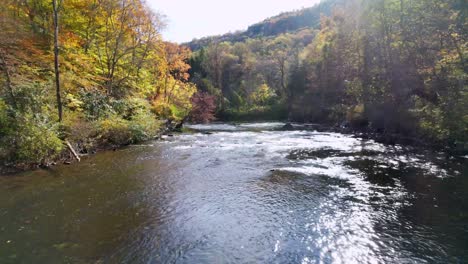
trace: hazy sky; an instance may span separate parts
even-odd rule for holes
[[[285,11],[289,11],[312,6],[321,0],[146,0],[154,10],[163,14],[167,17],[168,25],[162,36],[167,40],[177,42],[186,42],[196,38],[212,35],[216,35],[239,30],[245,30],[250,25]]]

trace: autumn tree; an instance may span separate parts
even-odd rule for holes
[[[211,121],[215,120],[216,102],[215,103],[216,98],[213,96],[205,92],[198,92],[192,97],[192,101],[193,107],[191,111],[190,117],[192,122],[199,123],[207,123]]]
[[[0,6],[0,94],[0,162],[21,163],[35,166],[48,163],[62,153],[64,138],[72,143],[79,152],[87,153],[103,145],[114,145],[129,144],[152,138],[158,133],[159,119],[185,119],[190,112],[192,107],[191,97],[197,90],[196,86],[188,81],[189,65],[185,62],[190,55],[189,51],[174,44],[170,45],[162,40],[160,32],[164,25],[162,16],[153,12],[142,0],[78,0],[72,1],[50,0],[4,0]],[[162,87],[167,87],[161,100],[156,100]],[[57,110],[61,123],[57,122]]]
[[[54,67],[55,75],[56,97],[58,114],[58,118],[59,122],[62,122],[62,115],[63,115],[61,95],[60,82],[59,58],[59,11],[62,1],[52,0],[53,13],[54,35]]]

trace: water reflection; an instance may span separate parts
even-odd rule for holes
[[[191,126],[194,132],[179,135],[164,142],[152,142],[114,152],[102,153],[74,166],[55,168],[49,171],[36,171],[17,176],[0,178],[0,263],[220,263],[406,263],[461,262],[468,261],[468,183],[466,158],[446,159],[443,154],[385,145],[337,133],[324,133],[306,130],[281,131],[282,123],[262,123],[258,124],[220,124]]]

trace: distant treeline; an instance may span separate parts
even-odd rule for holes
[[[303,29],[318,28],[320,25],[320,18],[322,14],[329,15],[335,6],[345,1],[346,0],[326,0],[312,7],[306,8],[296,11],[283,13],[279,15],[267,19],[259,23],[249,26],[246,31],[240,31],[232,33],[228,33],[220,36],[214,36],[197,39],[185,44],[194,51],[195,51],[208,45],[213,42],[229,42],[233,43],[238,42],[244,42],[250,38],[273,37],[286,33],[292,33]]]
[[[292,120],[338,124],[369,130],[385,134],[398,134],[438,143],[457,149],[467,149],[468,135],[468,116],[467,59],[468,55],[467,6],[464,0],[350,0],[345,2],[329,0],[313,8],[285,14],[250,27],[246,32],[199,40],[189,44],[196,49],[191,58],[191,79],[201,89],[218,98],[218,115],[222,117],[288,118]]]

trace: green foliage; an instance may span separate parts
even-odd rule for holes
[[[342,0],[324,0],[312,7],[304,8],[300,10],[290,12],[286,12],[250,26],[245,31],[230,33],[219,36],[200,38],[202,39],[196,39],[186,44],[193,50],[197,50],[202,49],[213,42],[233,42],[231,43],[245,42],[251,39],[255,39],[273,37],[287,33],[294,33],[306,29],[319,26],[320,22],[320,18],[322,14],[330,15],[334,6],[338,3],[345,2]],[[303,39],[306,41],[312,37],[308,33],[304,33]]]
[[[99,122],[99,137],[102,142],[111,145],[127,145],[132,143],[132,136],[133,138],[132,132],[129,128],[128,120],[123,119],[117,116],[110,116],[110,117]]]
[[[156,120],[155,116],[148,111],[142,111],[132,117],[128,125],[132,135],[132,143],[136,143],[152,139],[158,134],[161,129],[162,123],[161,121]]]
[[[0,158],[8,162],[13,162],[21,164],[45,164],[58,156],[61,152],[63,148],[63,143],[59,136],[59,128],[57,123],[47,121],[51,118],[43,114],[31,114],[33,113],[19,114],[6,109],[4,104],[0,108],[0,122],[2,127],[0,141]]]
[[[43,82],[35,81],[36,82],[24,83],[19,84],[15,88],[15,110],[20,113],[46,113],[51,112],[53,108],[52,104],[54,99],[52,92],[52,87],[51,83],[47,81]]]
[[[230,103],[230,107],[234,109],[241,109],[245,104],[245,102],[242,96],[236,91],[232,91],[230,96],[229,97],[231,98]]]
[[[220,113],[219,114],[220,118],[227,121],[253,121],[282,120],[286,120],[288,116],[288,111],[284,104],[273,104],[275,105],[263,106],[257,106],[249,108],[245,108],[240,110],[234,109],[229,109]]]
[[[8,134],[10,129],[9,125],[10,121],[8,105],[0,98],[0,138],[2,139]],[[1,142],[4,143],[6,142]]]
[[[16,132],[11,139],[14,140],[14,149],[12,150],[11,157],[13,161],[28,164],[44,164],[55,159],[61,152],[64,147],[63,143],[59,136],[58,124],[48,121],[49,117],[26,115],[16,117],[17,122],[21,122],[22,125],[18,126]]]
[[[149,103],[145,100],[134,98],[122,101],[118,103],[120,107],[116,107],[118,114],[113,114],[98,122],[98,138],[103,142],[113,145],[126,145],[140,142],[154,138],[156,136],[160,129],[161,124],[151,112]]]
[[[170,116],[171,119],[176,120],[182,120],[186,115],[187,117],[187,110],[183,108],[176,105],[170,105],[169,107],[171,115]]]
[[[101,91],[97,90],[93,91],[88,91],[82,90],[79,94],[80,102],[82,102],[81,107],[85,114],[87,119],[92,120],[97,120],[105,117],[112,113],[113,111],[112,107],[110,103],[110,98],[106,96],[106,94]]]
[[[151,113],[142,111],[134,115],[129,121],[118,116],[110,116],[102,121],[98,122],[98,138],[102,143],[117,146],[133,144],[154,138],[159,133],[161,123],[157,121]]]
[[[191,110],[191,96],[197,91],[197,87],[188,81],[188,71],[190,67],[187,63],[191,53],[186,47],[163,41],[160,33],[164,26],[162,17],[152,11],[143,0],[114,1],[104,0],[97,3],[85,0],[63,1],[59,12],[60,74],[61,94],[64,117],[62,123],[58,122],[56,94],[52,81],[54,72],[52,6],[51,2],[40,0],[17,1],[5,0],[0,7],[0,117],[0,159],[2,163],[36,165],[57,159],[63,149],[62,140],[69,140],[80,153],[88,153],[108,145],[124,145],[154,138],[159,131],[160,119],[184,119]]]
[[[28,165],[33,164],[44,164],[56,158],[61,152],[63,145],[61,138],[59,125],[54,114],[51,110],[50,102],[51,98],[49,91],[50,87],[48,83],[35,82],[31,83],[24,83],[16,86],[15,93],[15,105],[7,105],[4,100],[0,100],[0,159],[9,162]]]
[[[287,98],[291,97],[291,93],[288,89],[288,84],[291,80],[290,73],[291,67],[298,64],[298,59],[301,47],[310,42],[311,38],[305,38],[304,32],[300,31],[295,34],[283,34],[267,39],[249,39],[244,42],[233,43],[225,42],[213,42],[193,54],[191,61],[193,67],[191,71],[192,75],[191,81],[195,83],[199,89],[217,97],[219,113],[238,111],[247,111],[254,108],[283,103],[287,103]],[[312,31],[307,29],[308,33]]]
[[[353,127],[366,128],[379,132],[415,137],[466,151],[468,143],[468,104],[467,77],[468,39],[465,7],[457,0],[365,0],[331,1],[321,3],[327,9],[324,16],[314,12],[314,8],[301,10],[281,15],[252,26],[245,32],[198,40],[188,44],[199,50],[193,58],[194,65],[192,81],[215,96],[214,88],[221,99],[217,114],[222,118],[237,118],[257,116],[257,113],[267,113],[271,105],[283,105],[289,117],[301,121],[320,122],[340,124],[345,121]],[[307,28],[296,31],[289,30],[310,18]],[[303,15],[312,11],[306,19]]]
[[[275,98],[275,94],[267,84],[262,84],[251,95],[253,104],[256,105],[263,106],[274,103]]]
[[[82,112],[72,111],[65,111],[63,123],[61,124],[63,136],[69,140],[69,141],[74,143],[75,150],[81,153],[90,153],[94,151],[99,147],[97,139],[98,135],[98,128],[97,121],[89,121]]]

